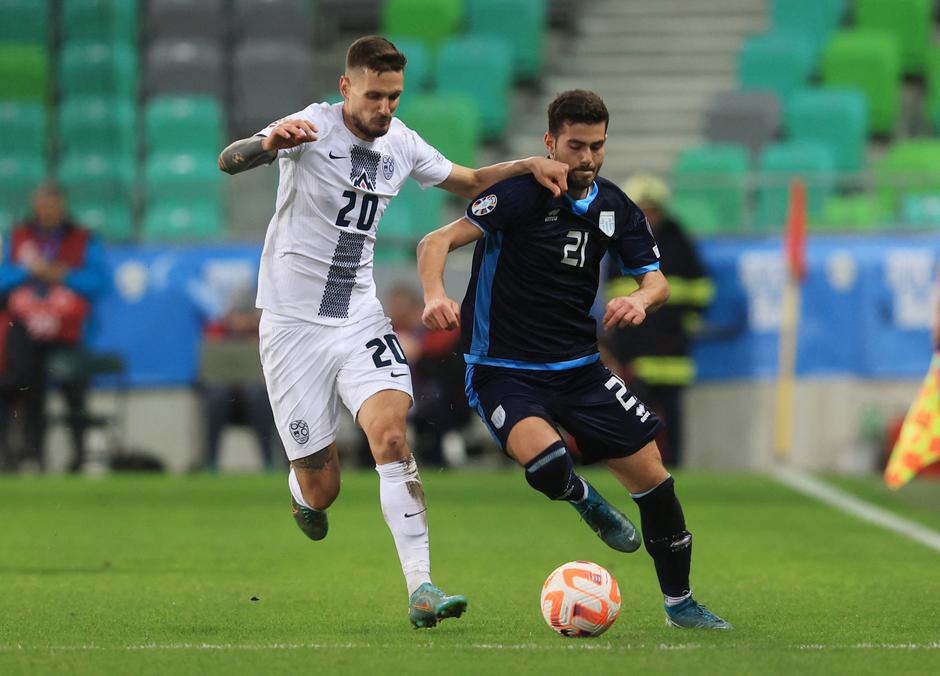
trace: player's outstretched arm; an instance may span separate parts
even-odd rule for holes
[[[498,182],[511,177],[527,173],[531,173],[538,182],[552,192],[555,197],[560,197],[567,189],[567,165],[544,157],[531,157],[525,159],[505,162],[476,169],[472,169],[455,164],[448,178],[436,186],[467,199],[474,198],[487,188]]]
[[[629,295],[613,298],[607,304],[604,319],[604,327],[606,331],[617,327],[622,328],[639,325],[645,320],[647,313],[653,311],[662,305],[668,300],[670,293],[669,284],[662,272],[658,270],[653,270],[636,277],[639,288]]]
[[[218,161],[219,169],[231,175],[265,164],[270,164],[277,156],[278,150],[290,148],[317,140],[317,128],[307,120],[291,119],[282,121],[273,128],[268,136],[258,135],[233,142],[221,152]]]
[[[444,284],[443,277],[447,257],[450,251],[482,238],[484,233],[466,218],[461,218],[426,235],[419,243],[417,249],[417,266],[424,294],[425,308],[421,319],[427,328],[438,330],[444,329],[451,330],[459,327],[459,305],[447,296]]]

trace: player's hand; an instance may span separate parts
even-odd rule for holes
[[[623,296],[615,298],[608,302],[604,317],[604,330],[610,330],[616,327],[623,328],[640,325],[646,319],[646,305],[639,299],[632,296]]]
[[[543,186],[550,190],[555,197],[559,197],[567,191],[567,183],[568,167],[566,164],[544,157],[533,157],[528,160],[529,168],[535,179]]]
[[[425,306],[422,316],[422,321],[425,327],[434,330],[453,330],[459,327],[459,306],[455,301],[445,296],[427,300]]]
[[[270,134],[262,139],[262,149],[266,151],[291,148],[301,144],[317,140],[317,129],[310,121],[299,119],[287,119],[281,121],[271,130]]]

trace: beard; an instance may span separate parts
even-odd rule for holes
[[[585,190],[591,187],[598,173],[597,168],[593,170],[577,170],[568,172],[567,181],[569,190]]]
[[[391,117],[384,124],[380,121],[370,123],[360,117],[351,117],[352,123],[360,133],[371,138],[377,138],[385,135],[389,131],[390,127]]]

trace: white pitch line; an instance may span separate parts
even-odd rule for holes
[[[803,472],[789,469],[776,469],[772,475],[778,482],[798,492],[823,502],[849,514],[916,541],[940,553],[940,533],[923,525],[896,515],[887,510],[860,499]]]

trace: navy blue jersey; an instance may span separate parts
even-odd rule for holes
[[[576,202],[566,195],[556,199],[529,174],[504,180],[483,192],[468,208],[466,217],[484,231],[485,237],[476,245],[470,282],[461,309],[462,343],[467,363],[530,369],[566,369],[597,360],[596,324],[590,313],[598,288],[600,260],[609,251],[625,274],[638,275],[659,268],[659,253],[644,214],[616,185],[598,176],[587,197]]]

